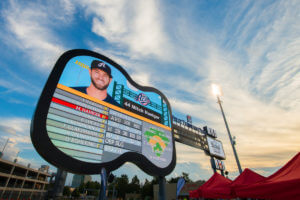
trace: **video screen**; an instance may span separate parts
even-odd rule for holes
[[[59,82],[52,98],[47,117],[46,126],[48,135],[52,143],[59,149],[67,155],[78,160],[91,163],[104,163],[112,161],[127,152],[135,152],[141,154],[158,167],[163,168],[169,165],[172,161],[173,147],[170,112],[167,105],[162,96],[154,91],[142,91],[131,84],[124,73],[112,65],[98,58],[90,56],[76,56],[68,61],[60,78]]]

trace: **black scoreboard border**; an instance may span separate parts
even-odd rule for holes
[[[58,59],[44,87],[36,107],[31,123],[31,128],[30,130],[32,143],[40,155],[47,161],[57,167],[76,174],[100,174],[101,168],[105,168],[109,172],[115,170],[121,166],[126,162],[132,162],[142,169],[147,174],[155,176],[164,176],[172,172],[176,164],[176,157],[175,140],[173,136],[173,131],[171,130],[173,145],[173,153],[171,162],[166,168],[161,168],[155,165],[144,156],[135,152],[128,152],[123,154],[113,161],[102,163],[91,163],[77,160],[67,155],[54,146],[47,133],[46,126],[46,120],[51,101],[59,80],[68,61],[74,57],[79,56],[90,56],[101,59],[115,67],[123,74],[132,85],[141,90],[155,92],[162,96],[162,97],[167,104],[172,123],[172,113],[170,104],[165,95],[155,88],[151,87],[142,86],[133,81],[127,72],[119,65],[110,59],[98,53],[89,50],[81,49],[74,49],[66,52]],[[173,129],[172,124],[171,127]]]

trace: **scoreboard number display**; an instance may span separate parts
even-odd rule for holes
[[[119,65],[103,55],[87,50],[76,49],[65,52],[57,61],[45,85],[37,105],[31,124],[31,140],[38,153],[51,164],[73,173],[82,174],[98,174],[104,168],[109,171],[115,170],[126,162],[133,162],[149,175],[164,176],[170,173],[174,169],[176,161],[174,139],[172,133],[172,115],[170,105],[166,97],[156,88],[141,86],[132,80],[126,71]]]

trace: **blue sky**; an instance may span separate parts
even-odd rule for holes
[[[186,114],[192,115],[194,124],[201,127],[207,125],[217,130],[219,139],[223,142],[226,158],[225,165],[233,179],[237,173],[237,168],[221,114],[210,87],[213,82],[221,85],[223,93],[222,99],[224,108],[232,133],[237,139],[237,150],[243,168],[251,168],[264,175],[269,175],[284,164],[299,151],[300,137],[300,56],[300,1],[281,0],[275,1],[173,1],[104,0],[100,1],[74,0],[58,0],[54,5],[52,1],[0,1],[0,46],[0,146],[3,147],[6,139],[11,138],[4,156],[11,160],[20,150],[19,161],[26,164],[31,161],[36,168],[45,163],[36,153],[30,141],[29,132],[30,121],[40,94],[51,70],[59,56],[65,51],[79,48],[92,50],[107,56],[121,65],[137,83],[157,88],[165,94],[170,101],[174,116],[185,119]],[[177,165],[171,176],[187,171],[194,180],[209,178],[212,174],[208,157],[201,151],[177,143]],[[126,173],[131,177],[137,171],[142,178],[147,176],[130,163],[118,169],[117,174]]]

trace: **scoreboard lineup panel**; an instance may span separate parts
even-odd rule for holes
[[[164,167],[169,165],[171,161],[172,143],[171,128],[138,115],[112,105],[102,101],[96,100],[71,88],[58,84],[53,96],[51,102],[46,121],[46,128],[51,142],[59,149],[66,154],[76,159],[87,162],[96,163],[103,163],[111,161],[123,154],[127,152],[134,152],[142,154],[159,167]],[[162,144],[164,157],[160,155],[161,151],[157,150],[153,146],[153,141]],[[151,131],[156,132],[162,136],[158,138],[154,137],[149,140],[148,136],[152,134]],[[168,143],[161,143],[162,139]],[[165,144],[169,144],[167,148]]]

